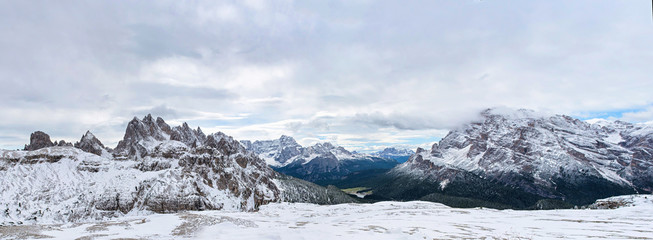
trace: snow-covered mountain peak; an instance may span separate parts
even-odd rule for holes
[[[228,155],[240,153],[244,155],[247,153],[246,149],[240,142],[236,140],[232,137],[225,134],[221,132],[217,132],[209,135],[206,140],[205,145],[213,148],[217,149],[223,153]]]
[[[613,184],[615,189],[639,189],[645,191],[653,190],[653,137],[645,128],[622,122],[594,126],[586,122],[564,115],[548,115],[526,110],[498,111],[492,109],[481,112],[482,120],[469,123],[458,129],[453,130],[427,153],[419,148],[416,154],[419,158],[410,158],[423,161],[408,161],[399,169],[420,169],[438,176],[444,176],[442,171],[468,172],[479,176],[483,179],[492,179],[510,186],[526,189],[529,193],[547,197],[566,197],[559,195],[572,194],[571,192],[562,193],[556,186],[563,183],[572,185],[595,184],[604,181]],[[442,168],[433,166],[446,166]],[[574,188],[567,185],[568,189]]]
[[[293,145],[297,144],[296,140],[292,137],[286,135],[282,135],[279,139],[280,144],[285,145]]]
[[[375,154],[375,155],[386,156],[401,156],[410,155],[415,153],[416,152],[412,150],[407,148],[387,147],[388,148],[384,148],[383,150],[376,153]]]
[[[309,147],[313,152],[318,153],[325,153],[330,152],[330,151],[335,149],[336,147],[330,143],[328,142],[320,142],[322,143],[317,143]]]
[[[542,112],[538,112],[533,110],[527,109],[515,109],[503,107],[496,107],[494,108],[489,108],[481,112],[480,115],[484,117],[500,117],[506,119],[518,120],[519,119],[530,119],[547,118],[555,115]]]
[[[241,141],[242,145],[252,152],[258,155],[262,158],[266,160],[267,164],[271,166],[279,166],[288,164],[290,159],[302,153],[303,147],[296,142],[294,138],[289,136],[283,135],[279,139],[269,140],[257,140],[253,142],[246,140]]]
[[[181,126],[174,127],[173,129],[169,130],[170,134],[170,140],[180,141],[190,147],[197,147],[202,146],[207,139],[207,136],[203,133],[199,127],[195,130],[191,129],[185,121]]]
[[[415,152],[415,154],[420,154],[426,152],[426,150],[420,147],[418,147]]]
[[[88,131],[82,136],[82,140],[86,140],[89,141],[93,139],[97,139],[95,135],[90,132],[90,130],[86,130]]]
[[[123,140],[120,141],[114,152],[114,155],[124,157],[134,157],[141,158],[152,152],[156,147],[169,141],[175,141],[184,144],[190,148],[200,147],[206,144],[207,140],[207,136],[203,133],[199,127],[195,130],[190,128],[188,124],[184,122],[181,126],[177,126],[172,129],[160,116],[154,121],[152,116],[149,114],[141,120],[135,118],[128,123]],[[223,137],[219,134],[213,136],[215,144]]]
[[[411,155],[415,153],[416,152],[408,148],[404,147],[394,146],[396,147],[387,147],[380,151],[371,154],[375,156],[383,158],[393,159],[400,163],[402,163],[406,161]]]
[[[109,157],[109,149],[106,148],[95,135],[92,134],[89,129],[81,138],[80,141],[75,143],[73,147],[78,148],[86,152],[92,153],[101,156]]]

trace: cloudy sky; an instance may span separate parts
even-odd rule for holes
[[[206,133],[222,131],[239,139],[272,139],[284,134],[293,136],[302,144],[330,141],[354,150],[370,150],[396,144],[419,145],[434,142],[483,108],[502,106],[566,114],[583,119],[598,118],[620,119],[632,122],[653,121],[653,25],[650,1],[498,1],[494,0],[402,1],[345,0],[341,1],[246,0],[240,1],[172,1],[0,1],[0,148],[13,149],[28,143],[30,133],[38,129],[49,133],[53,139],[77,140],[89,129],[108,146],[114,147],[122,137],[127,122],[135,116],[161,116],[174,126],[185,121],[192,126],[200,126]]]

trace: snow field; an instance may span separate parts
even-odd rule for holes
[[[575,239],[601,238],[614,239],[653,239],[653,231],[650,227],[653,220],[653,195],[615,197],[609,200],[622,199],[628,203],[625,207],[614,209],[582,209],[527,211],[501,210],[476,208],[472,209],[451,208],[438,203],[422,202],[381,202],[373,204],[345,204],[325,206],[297,203],[277,203],[264,206],[257,212],[214,211],[190,212],[144,216],[122,217],[115,220],[91,223],[58,225],[20,226],[0,227],[0,238],[18,238],[18,232],[24,237],[48,236],[57,239],[72,239],[89,236],[94,239],[136,238],[155,239],[375,239],[459,239],[464,238],[483,239],[550,239],[554,238]]]

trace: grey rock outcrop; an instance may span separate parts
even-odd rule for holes
[[[173,140],[179,141],[184,143],[190,147],[197,147],[202,146],[207,139],[206,135],[202,131],[199,127],[195,130],[191,129],[185,121],[182,126],[178,126],[170,130],[170,139]]]
[[[120,141],[114,151],[115,156],[125,157],[129,156],[144,157],[149,152],[146,143],[151,142],[170,140],[171,127],[162,120],[164,119],[158,118],[156,122],[149,113],[148,115],[141,120],[135,117],[128,123],[123,140]]]
[[[78,148],[86,152],[92,153],[101,156],[104,154],[108,153],[107,148],[102,144],[100,140],[95,137],[90,131],[88,131],[81,137],[80,141],[75,143],[74,147]]]
[[[50,136],[47,134],[41,131],[36,131],[30,135],[30,144],[25,146],[24,150],[31,151],[36,150],[47,147],[55,146],[55,144],[50,140]]]
[[[59,142],[55,141],[52,143],[56,146],[71,147],[73,146],[73,144],[68,142],[63,141],[65,140],[60,140]]]

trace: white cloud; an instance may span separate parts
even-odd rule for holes
[[[65,139],[75,139],[89,128],[105,142],[117,143],[128,120],[147,111],[161,113],[170,123],[195,122],[208,132],[221,130],[242,139],[271,139],[283,134],[295,136],[304,144],[331,139],[342,145],[361,150],[414,141],[441,137],[445,131],[473,118],[478,111],[489,107],[504,106],[591,117],[597,112],[611,112],[650,106],[653,101],[650,63],[653,59],[653,31],[648,3],[615,1],[569,1],[520,2],[480,1],[429,2],[317,1],[248,1],[132,2],[99,1],[82,5],[60,3],[0,2],[0,83],[4,91],[0,98],[0,118],[3,124],[0,145],[10,147],[28,140],[30,131],[46,129]],[[622,114],[625,121],[653,121],[653,110],[649,107],[644,110]]]
[[[621,120],[632,122],[648,122],[653,121],[653,106],[649,106],[649,107],[640,111],[626,112],[622,114]]]

